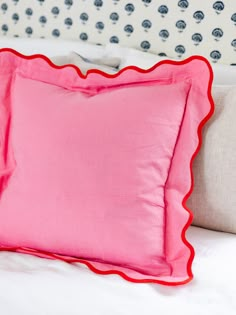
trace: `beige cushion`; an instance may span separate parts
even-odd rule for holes
[[[202,227],[228,232],[236,233],[236,86],[215,86],[213,89],[213,97],[215,104],[215,111],[214,115],[206,125],[203,131],[203,143],[200,152],[196,158],[193,165],[193,169],[195,181],[195,186],[192,194],[187,203],[188,207],[193,211],[194,217],[193,224]]]

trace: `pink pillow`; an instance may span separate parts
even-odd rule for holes
[[[208,61],[198,56],[179,62],[165,61],[146,71],[133,67],[126,68],[116,75],[110,75],[92,69],[87,76],[82,75],[78,68],[72,66],[56,67],[45,57],[38,55],[27,57],[9,49],[3,49],[0,54],[0,186],[1,190],[0,209],[0,250],[13,250],[51,258],[59,258],[69,262],[77,261],[85,264],[94,271],[103,274],[116,273],[131,281],[138,282],[153,282],[174,285],[186,283],[192,279],[191,266],[194,254],[193,248],[186,240],[185,233],[193,217],[185,206],[185,202],[190,193],[192,182],[190,166],[199,146],[200,129],[214,111],[210,94],[212,75]]]

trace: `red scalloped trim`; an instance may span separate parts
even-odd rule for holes
[[[28,60],[40,58],[44,60],[52,67],[56,69],[62,69],[68,67],[74,68],[79,76],[85,80],[90,74],[95,73],[108,78],[114,78],[119,76],[124,72],[128,70],[134,70],[140,73],[148,73],[152,71],[163,64],[182,65],[197,59],[205,62],[208,67],[210,75],[208,86],[208,97],[210,105],[210,109],[209,112],[199,124],[197,132],[199,143],[190,161],[190,169],[191,183],[189,191],[186,194],[182,201],[182,206],[189,213],[189,218],[182,230],[181,237],[183,242],[190,251],[190,256],[187,265],[187,273],[189,278],[185,280],[176,282],[171,282],[162,280],[150,279],[135,279],[128,276],[124,273],[118,270],[113,269],[105,271],[97,269],[91,262],[81,259],[64,256],[51,253],[40,250],[36,251],[32,249],[19,247],[9,248],[0,246],[0,251],[7,251],[27,253],[37,255],[37,253],[52,259],[58,259],[68,263],[80,263],[85,265],[92,271],[98,274],[105,275],[117,274],[128,281],[136,283],[156,283],[171,286],[176,286],[186,284],[193,279],[192,264],[195,254],[193,246],[186,240],[186,232],[190,225],[193,219],[193,215],[190,209],[186,206],[186,202],[193,190],[194,181],[193,177],[192,164],[202,145],[202,129],[206,122],[210,119],[214,112],[214,102],[211,94],[211,90],[213,79],[213,71],[209,62],[206,58],[198,55],[194,55],[184,60],[179,61],[167,60],[163,60],[157,63],[149,69],[142,69],[136,66],[128,66],[113,74],[109,74],[97,69],[89,69],[86,74],[83,74],[78,67],[72,64],[68,64],[60,66],[56,65],[47,57],[41,54],[36,54],[28,56],[22,54],[10,48],[2,48],[0,52],[11,52],[17,56]]]

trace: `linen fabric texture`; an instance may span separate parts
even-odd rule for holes
[[[212,94],[215,102],[215,113],[212,119],[206,125],[203,132],[203,140],[202,149],[194,162],[193,167],[195,183],[193,192],[188,201],[188,206],[192,209],[194,216],[193,224],[198,226],[226,232],[236,233],[236,153],[236,127],[234,120],[236,113],[236,86],[213,86],[213,90]]]

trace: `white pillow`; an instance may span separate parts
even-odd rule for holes
[[[77,41],[63,40],[57,40],[53,39],[47,40],[48,39],[16,38],[6,38],[8,37],[0,38],[0,48],[6,48],[4,47],[12,48],[26,55],[37,54],[43,54],[49,57],[55,56],[66,55],[72,51],[76,51],[80,53],[80,54],[89,58],[97,58],[102,57],[105,53],[105,48],[101,46],[86,43]]]
[[[118,71],[117,67],[119,66],[120,60],[119,58],[113,57],[103,58],[105,57],[97,58],[88,58],[78,54],[78,53],[73,52],[69,52],[71,53],[63,56],[55,56],[50,58],[54,64],[59,65],[71,64],[76,65],[80,69],[82,73],[86,73],[88,70],[93,69],[97,69],[110,74],[115,73]]]

